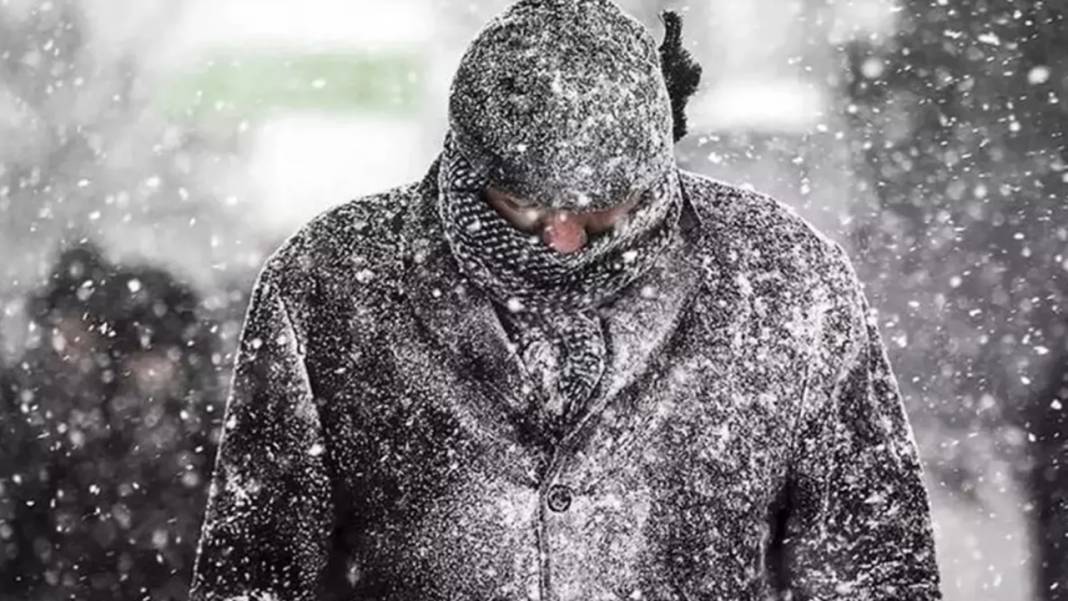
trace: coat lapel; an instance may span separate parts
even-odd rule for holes
[[[452,367],[470,383],[472,393],[454,394],[461,415],[471,414],[478,429],[510,447],[519,446],[539,448],[548,454],[551,442],[548,433],[529,407],[533,392],[526,379],[522,361],[503,326],[489,297],[464,277],[447,244],[435,210],[436,189],[429,174],[416,198],[404,228],[403,239],[407,241],[403,286],[408,308],[426,334],[444,353]]]
[[[422,264],[409,271],[409,306],[425,330],[448,355],[461,373],[473,380],[481,394],[466,400],[478,404],[478,413],[488,421],[485,425],[505,436],[514,428],[500,426],[499,421],[506,420],[515,426],[517,442],[536,443],[544,434],[534,417],[526,415],[527,399],[532,391],[526,381],[521,360],[502,325],[489,298],[463,277],[448,250],[437,246],[425,258]]]

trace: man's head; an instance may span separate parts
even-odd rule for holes
[[[677,16],[665,14],[667,37],[659,49],[650,31],[607,0],[520,0],[484,27],[463,57],[452,86],[449,110],[450,130],[440,162],[438,211],[453,250],[466,273],[497,296],[547,308],[591,306],[643,272],[672,239],[682,203],[673,147],[681,129],[680,112],[700,73],[681,49]],[[682,81],[672,77],[668,65],[681,65]]]

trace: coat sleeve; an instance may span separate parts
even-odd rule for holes
[[[245,318],[225,412],[224,423],[195,564],[190,597],[191,601],[210,601],[226,599],[292,601],[316,599],[321,574],[326,563],[333,518],[330,481],[325,461],[327,455],[318,413],[295,328],[269,268],[260,273]]]
[[[836,245],[839,259],[840,296],[826,315],[800,415],[788,488],[789,505],[784,538],[787,584],[791,601],[831,599],[917,601],[941,599],[929,503],[917,447],[876,321],[869,314],[869,305],[853,269],[841,248]]]

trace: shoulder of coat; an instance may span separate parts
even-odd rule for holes
[[[271,275],[291,301],[298,302],[314,287],[337,288],[338,293],[344,293],[357,284],[370,293],[383,290],[396,281],[405,242],[401,232],[406,215],[419,195],[417,183],[409,183],[382,192],[358,197],[325,210],[307,222],[281,244],[268,259],[263,271]]]
[[[747,283],[765,282],[767,291],[810,291],[815,288],[822,288],[826,291],[844,292],[843,286],[850,286],[856,278],[844,247],[817,228],[788,204],[768,194],[697,173],[682,170],[680,180],[685,194],[698,215],[700,233],[697,251],[709,277],[720,278],[725,276],[743,280]]]

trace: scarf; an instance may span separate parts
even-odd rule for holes
[[[536,235],[516,229],[487,202],[482,191],[493,182],[489,168],[472,161],[449,134],[442,154],[438,185],[438,212],[446,238],[463,274],[493,299],[507,331],[514,334],[513,340],[541,402],[544,417],[557,432],[576,417],[597,386],[605,369],[607,345],[597,308],[611,301],[649,268],[677,233],[682,201],[676,168],[667,169],[644,191],[638,204],[610,231],[592,237],[580,251],[564,254],[551,249]]]

